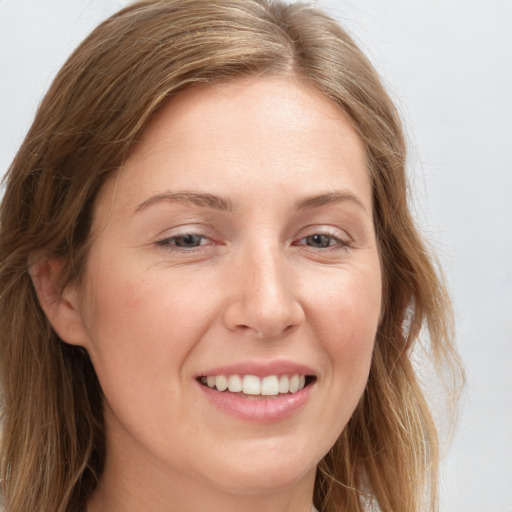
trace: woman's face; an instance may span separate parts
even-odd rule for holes
[[[97,200],[84,289],[79,294],[87,347],[104,392],[107,433],[107,467],[155,479],[172,477],[239,493],[275,489],[314,479],[315,467],[343,430],[363,392],[368,375],[381,304],[381,278],[378,250],[372,220],[372,192],[362,143],[344,115],[320,93],[289,80],[253,78],[223,85],[194,87],[168,102],[152,121],[119,174],[104,185]]]

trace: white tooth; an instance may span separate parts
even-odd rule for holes
[[[261,384],[261,395],[277,395],[279,392],[279,384],[278,377],[274,375],[275,376],[268,376],[263,378]]]
[[[228,378],[228,388],[230,392],[241,392],[242,390],[242,379],[237,375],[230,375]]]
[[[290,393],[295,393],[298,391],[299,387],[299,376],[300,375],[296,374],[292,376],[291,376],[290,380],[289,389]]]
[[[288,393],[289,391],[289,377],[286,375],[284,375],[280,377],[279,382],[279,393]]]
[[[228,387],[228,382],[226,376],[222,375],[218,375],[220,376],[216,376],[216,382],[215,384],[218,391],[225,391]]]
[[[261,388],[260,380],[258,377],[251,375],[245,375],[243,379],[242,386],[244,394],[253,395],[259,395]]]
[[[216,377],[214,376],[209,376],[207,377],[206,378],[206,384],[209,386],[207,387],[214,388],[216,385]]]
[[[303,375],[301,375],[299,379],[299,385],[298,389],[301,390],[305,387],[306,377]]]

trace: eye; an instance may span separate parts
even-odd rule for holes
[[[169,246],[178,248],[183,249],[193,249],[207,244],[209,240],[206,236],[192,233],[188,233],[184,234],[178,235],[166,238],[157,242],[161,246]]]
[[[332,236],[324,234],[314,234],[308,236],[304,238],[305,244],[311,247],[318,248],[326,248],[338,244],[339,240]]]
[[[304,245],[316,249],[342,248],[344,249],[350,246],[349,242],[340,238],[330,234],[320,233],[314,233],[298,240],[294,245]]]

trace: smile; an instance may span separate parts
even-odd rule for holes
[[[264,396],[268,397],[286,394],[293,394],[302,390],[307,384],[311,383],[314,377],[301,374],[279,375],[271,375],[260,377],[253,375],[235,375],[225,375],[203,376],[198,379],[200,383],[212,389],[222,392],[238,393],[249,397]]]

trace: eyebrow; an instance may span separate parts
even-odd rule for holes
[[[170,192],[154,195],[143,202],[136,207],[135,212],[138,212],[147,208],[157,203],[167,201],[172,202],[176,202],[215,209],[224,211],[233,212],[235,209],[232,201],[213,194],[183,191],[174,193]]]
[[[167,192],[155,195],[144,201],[136,207],[135,212],[142,211],[155,204],[162,202],[176,202],[215,209],[223,211],[234,212],[235,208],[234,204],[229,198],[225,198],[213,194],[185,191],[180,192]],[[361,200],[355,195],[347,191],[332,191],[326,193],[309,196],[297,202],[295,206],[297,210],[301,211],[319,208],[326,205],[334,203],[351,202],[367,213],[367,209]]]
[[[319,208],[326,205],[334,203],[350,202],[356,205],[366,213],[368,213],[367,209],[362,201],[357,196],[350,192],[346,191],[333,191],[326,193],[307,197],[297,202],[296,207],[299,211]]]

